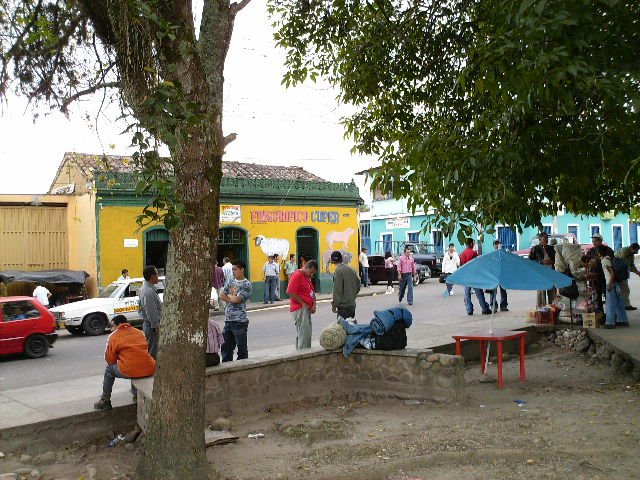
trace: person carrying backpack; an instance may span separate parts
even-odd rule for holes
[[[604,328],[609,329],[617,328],[615,326],[627,327],[629,326],[627,314],[625,309],[620,287],[626,272],[626,276],[628,279],[628,268],[622,268],[618,258],[608,255],[607,247],[601,245],[597,247],[597,256],[600,260],[605,277],[606,283],[605,293],[606,297],[605,310],[606,319]]]
[[[637,243],[632,243],[630,246],[622,248],[615,253],[616,260],[625,262],[628,269],[627,272],[627,278],[621,282],[621,293],[625,306],[625,310],[637,310],[637,307],[632,306],[630,302],[630,292],[628,279],[631,271],[640,277],[640,273],[634,263],[634,258],[640,249],[640,245]]]

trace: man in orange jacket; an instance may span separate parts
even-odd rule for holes
[[[124,317],[115,317],[112,322],[115,328],[108,338],[105,354],[107,365],[104,375],[103,390],[100,400],[93,405],[96,410],[108,410],[112,408],[111,399],[111,394],[115,378],[121,378],[130,379],[146,377],[153,375],[156,367],[156,361],[148,352],[147,341],[143,333],[130,325]],[[132,385],[132,391],[135,399],[135,391]]]

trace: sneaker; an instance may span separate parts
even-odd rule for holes
[[[449,296],[454,296],[454,292],[452,289],[449,293]]]
[[[112,409],[112,405],[110,401],[111,400],[105,400],[101,398],[98,402],[94,403],[94,409],[99,410],[108,410]]]
[[[630,311],[637,310],[637,307],[631,306],[627,306],[626,305],[625,310]]]
[[[408,302],[408,305],[413,305],[413,302]]]
[[[605,329],[615,329],[616,327],[616,325],[606,324],[604,326]]]

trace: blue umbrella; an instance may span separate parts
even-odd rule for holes
[[[529,260],[501,249],[481,256],[464,265],[446,279],[447,283],[460,285],[468,287],[492,290],[500,286],[508,290],[548,290],[555,287],[560,288],[572,285],[572,279],[568,276]]]
[[[572,282],[572,278],[535,262],[500,249],[478,257],[462,266],[455,272],[447,277],[446,282],[473,288],[493,290],[500,286],[508,290],[548,290],[555,287],[560,288],[570,286]],[[493,331],[493,304],[490,308],[492,312],[490,326],[490,330]]]

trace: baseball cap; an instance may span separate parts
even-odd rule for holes
[[[341,263],[343,259],[343,257],[340,251],[333,251],[331,254],[331,255],[330,259],[332,263]]]
[[[595,233],[591,236],[592,240],[594,238],[598,239],[602,241],[603,239],[602,235],[599,233]]]

